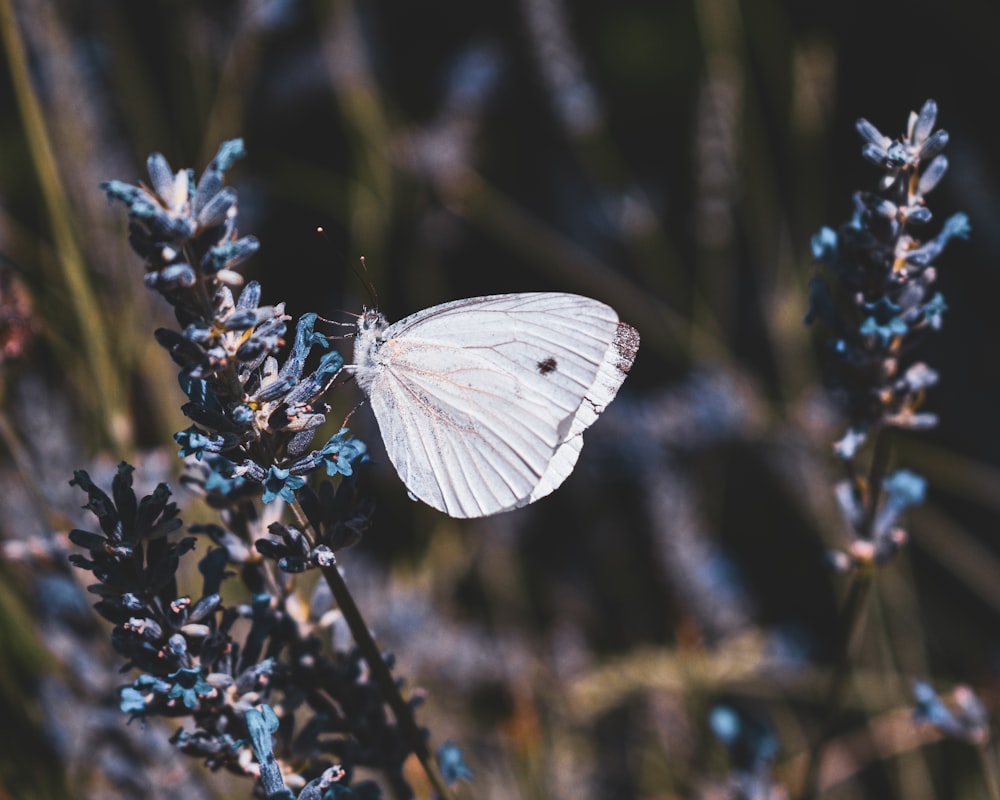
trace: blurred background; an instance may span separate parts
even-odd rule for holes
[[[81,580],[65,567],[65,531],[80,523],[81,495],[67,484],[76,467],[103,478],[121,457],[136,465],[145,490],[181,472],[171,434],[185,427],[174,367],[150,334],[172,318],[142,283],[139,261],[126,247],[124,216],[96,187],[102,179],[143,180],[148,152],[201,172],[223,139],[243,137],[249,154],[228,175],[240,196],[241,230],[263,243],[244,271],[294,317],[308,311],[345,321],[374,300],[391,320],[449,299],[504,291],[565,290],[604,299],[642,334],[632,377],[588,437],[578,468],[560,491],[527,509],[489,519],[461,523],[410,501],[384,455],[370,411],[362,405],[348,422],[375,457],[364,478],[379,505],[373,530],[339,561],[367,619],[409,683],[429,693],[419,716],[436,741],[457,741],[476,776],[460,798],[732,798],[734,761],[709,730],[710,711],[722,703],[775,734],[775,782],[797,797],[805,752],[820,726],[844,580],[827,569],[825,553],[848,542],[832,494],[840,473],[830,450],[845,424],[821,384],[813,331],[803,325],[814,231],[849,217],[853,191],[874,188],[878,172],[860,159],[859,116],[895,137],[928,97],[938,101],[951,169],[930,204],[938,222],[960,209],[971,217],[972,240],[953,244],[939,263],[939,286],[949,305],[943,330],[927,342],[922,357],[943,376],[925,406],[942,417],[935,431],[899,434],[893,460],[929,479],[929,501],[910,515],[911,545],[878,576],[862,651],[824,781],[831,798],[985,798],[975,752],[910,724],[911,680],[971,684],[996,711],[1000,654],[1000,421],[998,397],[1000,162],[991,96],[1000,81],[996,0],[819,3],[811,0],[593,0],[228,2],[0,0],[4,57],[0,65],[0,322],[4,327],[0,398],[0,798],[249,797],[250,782],[210,777],[166,743],[172,729],[125,727],[113,691],[123,682]],[[350,384],[330,399],[342,420],[361,399]]]

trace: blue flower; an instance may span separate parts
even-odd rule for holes
[[[153,675],[142,673],[129,685],[119,687],[118,692],[120,700],[119,706],[122,712],[130,713],[132,717],[143,716],[151,710],[159,700],[169,692],[172,687],[170,683]]]
[[[919,505],[924,501],[927,483],[923,477],[911,471],[903,469],[888,476],[883,480],[884,499],[875,522],[873,534],[876,539],[892,538],[894,529],[899,518],[908,508]]]
[[[925,478],[909,470],[901,469],[884,479],[883,485],[886,495],[886,503],[899,513],[908,508],[922,503],[925,499],[927,482]]]
[[[223,457],[219,456],[212,456],[205,459],[203,463],[207,469],[204,485],[206,493],[214,493],[226,497],[243,489],[247,484],[246,478],[235,475],[236,464]]]
[[[837,265],[838,257],[838,237],[836,232],[828,226],[823,226],[811,239],[811,245],[813,256],[815,259],[832,267]]]
[[[840,457],[847,460],[853,459],[861,446],[867,439],[867,434],[865,430],[856,428],[850,428],[834,445],[834,451]]]
[[[923,309],[923,318],[933,329],[937,330],[941,328],[943,314],[948,308],[941,293],[936,293],[932,299],[926,303]]]
[[[245,236],[233,241],[226,241],[210,248],[202,259],[199,266],[205,275],[214,275],[223,270],[231,270],[254,254],[259,248],[259,242],[254,236]]]
[[[905,335],[909,329],[905,321],[899,317],[895,317],[884,324],[880,324],[873,315],[865,319],[859,329],[859,332],[864,336],[877,336],[881,344],[887,346],[893,337]]]
[[[131,686],[124,686],[119,689],[120,709],[123,713],[128,713],[134,717],[143,715],[146,711],[147,705],[145,695]]]
[[[193,456],[200,461],[203,457],[206,451],[211,451],[213,443],[213,438],[206,434],[195,426],[192,426],[187,429],[174,434],[174,439],[181,447],[179,452],[179,456],[184,457]]]
[[[197,707],[199,699],[214,695],[216,691],[213,687],[202,679],[200,668],[181,668],[168,676],[174,683],[167,694],[168,700],[181,699],[185,707],[192,709]]]
[[[355,438],[346,438],[349,429],[344,428],[332,437],[328,441],[320,451],[321,458],[329,476],[339,474],[350,476],[353,472],[352,462],[365,455],[367,449],[365,443]]]
[[[295,492],[305,485],[305,479],[298,476],[292,476],[289,470],[271,465],[264,483],[264,491],[262,499],[265,504],[271,502],[279,497],[292,504],[295,500]]]
[[[446,741],[437,749],[437,759],[445,782],[451,787],[460,780],[472,781],[473,773],[465,761],[461,749],[451,741]]]
[[[971,232],[971,228],[968,217],[965,213],[960,212],[953,215],[947,220],[938,236],[928,241],[921,246],[910,251],[906,255],[906,261],[911,264],[923,266],[930,264],[944,249],[951,239],[956,238],[967,239]]]

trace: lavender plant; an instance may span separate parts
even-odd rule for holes
[[[911,113],[905,134],[897,140],[881,134],[868,120],[858,120],[857,130],[865,142],[862,157],[883,171],[877,192],[856,192],[852,217],[835,231],[826,226],[812,238],[812,250],[822,272],[810,283],[810,308],[806,321],[824,323],[829,335],[825,352],[829,381],[843,402],[850,425],[834,448],[846,471],[846,478],[837,488],[837,495],[854,539],[835,562],[845,568],[888,561],[906,539],[897,524],[902,512],[923,500],[926,481],[906,469],[889,474],[889,439],[892,429],[928,429],[937,423],[936,415],[920,410],[927,391],[939,379],[936,371],[917,358],[918,347],[928,333],[939,330],[946,307],[942,294],[931,291],[937,272],[933,264],[953,237],[966,238],[969,232],[968,218],[962,212],[949,217],[935,236],[922,242],[915,234],[933,220],[925,201],[947,171],[948,161],[942,153],[949,138],[944,130],[933,131],[938,107],[929,99],[918,113]]]
[[[928,334],[940,328],[946,307],[942,293],[931,290],[938,272],[933,264],[953,238],[968,238],[970,225],[964,212],[947,218],[936,234],[922,241],[917,234],[933,220],[926,198],[947,172],[948,162],[942,153],[949,139],[945,130],[935,130],[937,103],[928,99],[919,111],[911,114],[903,137],[893,140],[863,118],[856,127],[865,142],[861,155],[883,172],[877,191],[855,193],[853,216],[836,231],[826,226],[812,238],[812,251],[821,268],[810,284],[810,309],[805,321],[824,323],[829,334],[825,350],[828,379],[843,402],[849,422],[847,431],[833,447],[847,474],[835,490],[852,538],[846,549],[833,555],[834,564],[852,575],[845,604],[841,655],[825,705],[830,722],[849,670],[853,633],[864,612],[864,600],[875,568],[889,561],[908,539],[899,522],[904,511],[923,502],[927,481],[909,469],[890,471],[892,430],[897,429],[926,430],[937,424],[937,415],[921,410],[928,389],[938,382],[938,372],[919,359],[919,346]],[[969,688],[960,687],[954,697],[955,712],[950,710],[927,682],[915,684],[916,721],[933,725],[944,734],[976,744],[984,755],[989,727],[984,708]],[[811,753],[809,784],[815,792],[819,751],[829,735],[829,724]],[[983,757],[983,767],[991,797],[1000,797],[995,767],[991,758]]]
[[[380,654],[337,569],[335,553],[357,542],[369,526],[373,504],[357,492],[356,471],[366,458],[366,445],[342,429],[313,446],[330,408],[322,399],[340,374],[343,358],[316,329],[317,314],[300,316],[288,354],[279,362],[289,319],[282,304],[262,305],[262,288],[254,281],[245,286],[236,268],[259,248],[256,238],[237,235],[237,193],[223,185],[224,172],[245,153],[240,140],[226,141],[196,184],[191,170],[172,171],[162,154],[148,158],[151,186],[108,181],[101,188],[128,209],[130,245],[145,261],[145,282],[173,306],[179,329],[160,329],[154,334],[179,367],[179,383],[188,400],[181,409],[194,424],[174,436],[190,467],[182,480],[218,512],[219,522],[191,525],[186,536],[173,536],[184,526],[167,484],[139,500],[132,488],[132,466],[120,464],[108,495],[81,469],[71,482],[86,492],[100,531],[72,530],[70,539],[89,553],[70,557],[74,565],[95,574],[96,611],[114,625],[110,643],[140,675],[119,690],[122,711],[142,721],[160,716],[188,721],[171,739],[183,752],[203,760],[209,767],[257,777],[267,798],[379,798],[379,784],[354,779],[359,767],[379,770],[397,797],[413,797],[402,766],[411,753],[418,755],[439,795],[448,796],[448,784],[470,775],[454,744],[443,747],[444,778],[427,751],[427,731],[417,728],[413,715],[420,693],[405,702],[390,671],[393,658]],[[212,544],[198,563],[202,588],[197,599],[179,593],[177,574],[182,558],[193,550],[200,535]],[[319,569],[339,608],[333,614],[319,592],[305,606],[295,575]],[[222,596],[225,583],[238,575],[249,595],[249,602],[229,602]],[[334,647],[330,628],[347,623],[358,645],[347,649]],[[294,523],[280,522],[282,506],[293,511]],[[309,479],[324,470],[327,478],[314,490]]]

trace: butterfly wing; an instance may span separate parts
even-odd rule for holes
[[[453,517],[479,517],[522,506],[550,493],[564,481],[574,466],[582,445],[582,433],[613,398],[633,361],[639,336],[604,303],[572,294],[532,293],[475,298],[439,305],[413,315],[385,329],[366,383],[390,460],[413,495]]]
[[[594,381],[571,419],[569,427],[547,468],[528,501],[532,502],[545,496],[558,488],[571,472],[574,467],[583,444],[583,432],[594,423],[600,414],[615,397],[633,362],[639,345],[639,336],[637,331],[625,323],[618,322],[614,337],[603,358]]]

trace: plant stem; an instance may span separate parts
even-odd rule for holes
[[[451,794],[431,755],[425,738],[417,725],[411,708],[405,701],[346,584],[337,567],[333,565],[322,569],[322,573],[351,631],[353,637],[368,665],[375,681],[392,710],[398,723],[406,736],[430,781],[442,800],[450,800]]]
[[[383,697],[392,709],[397,722],[405,735],[431,783],[441,800],[452,800],[452,795],[431,754],[425,737],[417,726],[412,709],[402,696],[398,685],[387,665],[384,658],[336,565],[320,569],[350,630],[354,640],[360,650]],[[308,532],[312,527],[297,502],[291,506],[302,530]]]
[[[880,503],[883,481],[889,466],[891,451],[891,444],[889,431],[885,426],[880,426],[876,435],[871,463],[869,469],[867,499],[864,517],[859,534],[863,539],[871,540],[877,513]]]
[[[810,750],[807,775],[804,784],[806,797],[817,796],[821,753],[832,735],[833,722],[851,670],[852,658],[865,617],[864,610],[874,574],[875,565],[857,565],[851,576],[851,581],[841,615],[842,622],[838,661],[834,669],[823,707],[823,721],[819,736]],[[888,429],[883,426],[877,430],[867,481],[866,501],[863,518],[857,532],[860,539],[871,540],[881,499],[883,481],[889,466],[891,454],[891,439]]]
[[[83,255],[80,250],[72,224],[72,215],[60,177],[57,162],[46,126],[42,107],[33,89],[28,67],[28,59],[10,0],[0,0],[0,40],[6,53],[12,84],[26,133],[26,139],[50,222],[57,258],[61,271],[59,278],[65,286],[67,295],[71,297],[79,331],[79,343],[104,404],[103,432],[115,451],[127,451],[131,444],[131,428],[125,406],[125,390],[109,346],[111,341],[98,299],[90,284]]]
[[[851,671],[853,652],[860,635],[865,617],[866,600],[872,584],[873,572],[866,570],[853,573],[841,616],[842,622],[838,661],[834,668],[823,706],[823,721],[819,736],[809,750],[808,770],[804,784],[804,797],[817,797],[821,788],[818,783],[822,751],[833,735],[833,723]]]
[[[988,740],[975,745],[983,772],[988,794],[990,800],[1000,800],[1000,777],[998,773],[995,755],[995,749],[991,746],[992,742]]]

